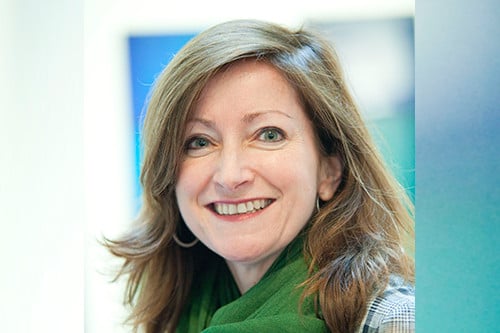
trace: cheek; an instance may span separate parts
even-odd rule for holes
[[[262,174],[267,175],[268,180],[279,186],[285,193],[294,193],[301,197],[309,197],[313,191],[315,196],[318,178],[318,162],[315,152],[301,147],[300,149],[291,149],[278,153],[271,154],[266,158],[261,159],[262,162],[260,168]]]
[[[198,164],[190,161],[186,161],[181,164],[178,178],[176,184],[176,188],[175,188],[177,199],[180,206],[190,198],[195,198],[197,193],[200,191],[203,185],[206,181],[207,175],[203,173],[204,168]]]
[[[175,192],[176,194],[177,200],[180,206],[181,206],[188,191],[189,193],[192,186],[191,181],[190,183],[189,178],[187,175],[185,168],[181,167],[178,178],[176,182]]]

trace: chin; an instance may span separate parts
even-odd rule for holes
[[[226,260],[228,261],[242,263],[251,263],[257,261],[262,257],[265,257],[265,250],[261,247],[257,246],[254,244],[248,244],[247,246],[241,242],[235,242],[232,244],[227,243],[215,249],[215,252]]]

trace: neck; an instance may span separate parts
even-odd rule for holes
[[[238,262],[226,261],[241,294],[245,293],[251,288],[258,283],[279,255],[279,253],[270,256],[262,260],[257,263],[246,263]]]

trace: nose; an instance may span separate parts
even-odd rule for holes
[[[241,149],[224,149],[220,152],[218,164],[213,176],[214,182],[219,189],[229,194],[242,189],[252,182],[254,178],[254,174],[251,169],[247,158]]]

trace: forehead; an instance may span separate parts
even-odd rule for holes
[[[210,88],[210,86],[229,79],[229,78],[238,79],[243,79],[253,77],[258,77],[262,79],[269,80],[278,81],[282,83],[287,83],[281,72],[268,62],[267,61],[252,58],[248,59],[242,59],[226,65],[210,80],[206,87],[206,88]]]
[[[212,77],[202,91],[193,111],[194,115],[198,116],[210,110],[224,108],[243,111],[253,111],[265,109],[275,109],[296,107],[302,104],[298,95],[294,88],[288,81],[281,72],[272,65],[266,62],[252,59],[238,61],[229,65]]]

